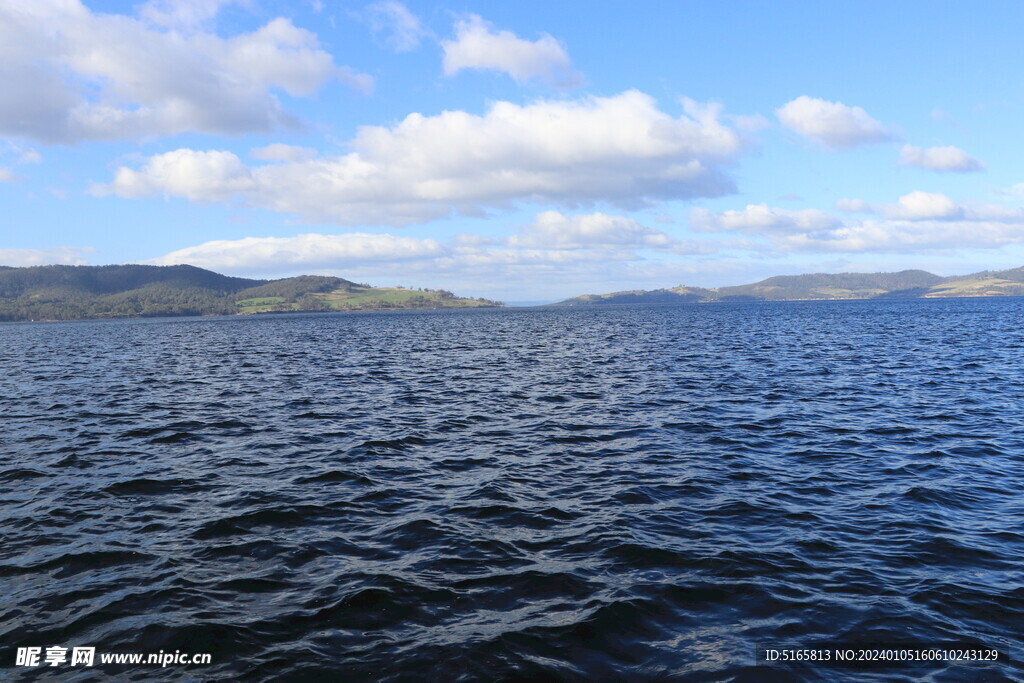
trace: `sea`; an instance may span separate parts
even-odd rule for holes
[[[148,319],[0,324],[0,677],[6,680],[329,681],[1020,681],[1024,672],[1024,298],[610,306]],[[110,659],[135,653],[177,658],[162,664]]]

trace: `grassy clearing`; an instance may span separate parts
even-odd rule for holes
[[[951,297],[971,297],[1009,295],[1019,295],[1024,293],[1024,287],[1021,283],[999,278],[987,278],[983,279],[972,279],[958,280],[939,284],[933,287],[932,291],[925,295],[926,298]]]
[[[294,309],[294,305],[286,302],[286,299],[282,297],[259,297],[240,300],[235,302],[238,307],[240,313],[257,313],[286,310],[290,310]]]
[[[424,291],[400,288],[381,287],[377,288],[367,288],[355,286],[348,290],[341,289],[330,292],[313,295],[335,310],[357,310],[402,308],[479,307],[487,304],[475,300],[458,298],[435,291]]]
[[[277,297],[256,297],[236,301],[238,312],[243,314],[292,311],[331,310],[342,311],[479,307],[496,304],[490,302],[456,297],[449,292],[437,290],[416,290],[397,287],[384,287],[378,288],[348,285],[328,292],[308,292],[295,298]]]
[[[282,297],[259,297],[257,298],[253,298],[236,301],[236,305],[243,307],[261,306],[279,304],[286,300]]]

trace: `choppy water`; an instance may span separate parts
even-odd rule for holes
[[[818,666],[754,666],[754,644],[828,641],[999,641],[1024,657],[1024,300],[1003,299],[434,312],[0,325],[0,677],[144,680],[483,680],[548,677],[575,680],[866,680],[864,673]],[[13,669],[17,646],[90,645],[107,652],[206,651],[214,656],[210,666]],[[1010,680],[1024,678],[1024,668],[1013,662],[993,667],[929,667],[877,673],[879,680]]]

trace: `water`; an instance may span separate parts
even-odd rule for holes
[[[1024,657],[1024,502],[1024,299],[465,311],[0,325],[0,533],[0,663],[7,678],[97,680],[493,680],[497,679],[636,680],[1012,680],[1024,677],[1022,665],[928,667],[873,673],[810,665],[755,666],[754,644],[840,641],[997,642]],[[95,646],[98,652],[211,652],[211,665],[13,668],[17,646]]]

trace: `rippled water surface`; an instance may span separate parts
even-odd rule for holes
[[[11,668],[16,646],[91,645],[108,652],[211,652],[210,666],[78,668],[76,680],[459,680],[528,679],[849,680],[1020,680],[1022,666],[928,668],[872,674],[812,666],[755,667],[754,644],[767,642],[999,640],[1024,657],[1024,300],[992,299],[428,312],[0,325],[0,677],[38,678],[43,669]]]

